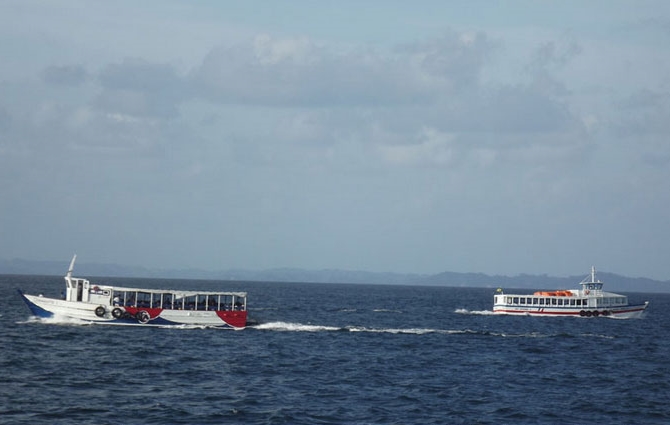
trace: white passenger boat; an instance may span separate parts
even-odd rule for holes
[[[621,318],[637,318],[642,316],[649,304],[648,300],[638,305],[629,304],[627,296],[603,291],[603,282],[596,279],[596,272],[593,266],[590,275],[580,282],[581,289],[546,291],[538,291],[531,295],[513,294],[506,294],[500,288],[494,296],[493,314],[502,314],[544,316],[567,316],[596,317],[601,316]]]
[[[65,277],[66,289],[63,298],[51,298],[40,295],[30,295],[19,292],[34,316],[46,318],[55,316],[78,319],[85,321],[115,325],[152,325],[165,326],[186,325],[241,329],[247,325],[247,294],[243,292],[221,292],[145,289],[93,284],[89,280],[72,276],[76,255],[72,259],[68,272]]]

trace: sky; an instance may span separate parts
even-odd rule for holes
[[[0,8],[0,258],[67,261],[77,252],[79,261],[144,266],[149,268],[262,269],[285,267],[430,274],[445,271],[513,275],[524,273],[563,276],[588,274],[590,267],[634,277],[670,278],[670,1],[580,1],[394,1],[170,1],[6,0]]]

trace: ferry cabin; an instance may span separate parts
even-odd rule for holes
[[[495,296],[495,304],[508,306],[538,308],[572,308],[576,309],[589,308],[603,308],[622,307],[627,305],[628,301],[626,296],[612,296],[584,297],[574,294],[570,296],[536,296],[510,295],[500,294]]]
[[[240,292],[218,292],[163,290],[154,290],[97,285],[93,285],[86,279],[66,277],[67,284],[65,297],[66,301],[73,301],[111,306],[143,308],[151,308],[181,310],[239,311],[246,311],[246,293]]]

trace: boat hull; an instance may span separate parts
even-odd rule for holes
[[[569,317],[607,317],[625,319],[642,317],[648,306],[648,301],[643,304],[608,308],[595,309],[591,308],[584,309],[564,308],[528,307],[520,307],[516,305],[494,305],[493,310],[493,314],[510,315],[543,316],[548,317],[564,316]]]
[[[157,326],[200,326],[235,329],[242,329],[246,326],[247,316],[247,311],[236,311],[178,310],[155,308],[118,307],[94,303],[78,302],[25,294],[19,291],[20,295],[31,311],[34,316],[43,318],[56,317],[71,318],[93,323],[116,325]]]

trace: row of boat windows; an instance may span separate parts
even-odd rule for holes
[[[588,306],[588,299],[572,298],[549,298],[527,297],[515,297],[507,296],[505,299],[505,304],[551,306]],[[627,301],[626,297],[606,297],[596,299],[596,305],[591,304],[591,307],[625,305]]]
[[[526,297],[506,297],[506,304],[533,305],[543,305],[566,306],[587,306],[588,300],[584,299],[579,299],[573,298],[569,299],[557,298],[548,298]]]
[[[155,293],[136,291],[114,291],[113,296],[113,305],[120,306],[143,308],[157,308],[181,310],[236,310],[240,311],[246,309],[246,298],[238,296],[225,294],[209,295],[201,295],[181,296],[171,293]]]

